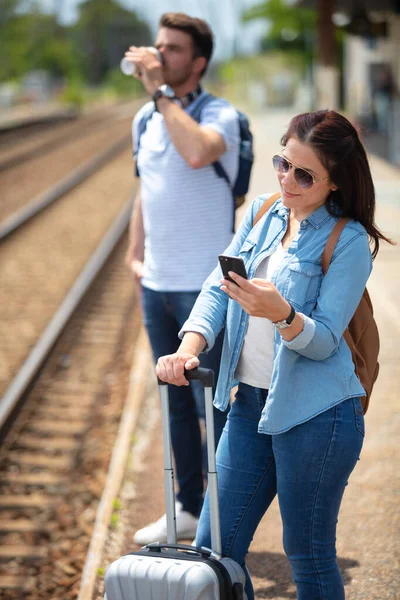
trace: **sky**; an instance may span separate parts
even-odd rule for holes
[[[261,37],[268,27],[267,23],[260,21],[243,24],[240,20],[240,14],[250,6],[257,4],[262,0],[118,0],[120,4],[126,8],[133,10],[150,25],[154,33],[156,32],[158,21],[161,14],[168,11],[189,13],[189,15],[204,18],[211,26],[215,35],[215,47],[214,58],[221,60],[228,59],[232,54],[235,47],[241,52],[252,52],[258,49]],[[60,16],[60,21],[65,24],[73,23],[78,16],[77,8],[81,0],[41,0],[44,9],[51,12],[58,11]]]

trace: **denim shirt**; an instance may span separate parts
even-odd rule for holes
[[[287,341],[275,330],[273,372],[267,400],[258,427],[259,433],[278,434],[306,421],[348,398],[366,395],[355,372],[350,350],[342,336],[359,303],[372,268],[372,261],[367,232],[361,224],[353,220],[347,223],[341,234],[326,275],[322,272],[321,257],[329,236],[337,220],[323,205],[301,222],[299,230],[290,245],[287,255],[274,274],[272,281],[282,295],[304,317],[304,328],[293,340]],[[221,270],[218,265],[207,279],[189,317],[178,335],[182,338],[185,332],[199,332],[207,341],[206,351],[210,350],[218,333],[225,327],[221,365],[214,403],[222,411],[228,406],[231,388],[239,383],[233,377],[243,344],[249,316],[236,301],[232,300],[220,288]],[[249,279],[253,278],[257,267],[263,259],[273,253],[284,236],[287,228],[289,211],[279,198],[261,220],[252,228],[252,223],[259,209],[269,196],[265,195],[256,198],[248,209],[234,238],[224,253],[243,257]]]

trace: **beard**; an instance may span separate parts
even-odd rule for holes
[[[181,86],[185,84],[190,78],[192,74],[192,69],[190,64],[185,68],[183,68],[178,71],[171,69],[167,67],[164,71],[164,77],[165,83],[172,87],[172,88]]]

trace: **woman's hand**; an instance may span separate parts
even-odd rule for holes
[[[156,375],[163,381],[178,386],[189,385],[189,381],[184,376],[184,368],[189,370],[199,366],[199,360],[196,355],[186,352],[179,353],[179,351],[173,354],[163,356],[159,358],[156,367]]]
[[[238,302],[242,307],[250,316],[263,317],[275,322],[286,319],[290,313],[291,307],[272,283],[266,280],[257,278],[250,280],[245,279],[230,270],[229,274],[235,282],[235,284],[225,279],[220,280],[222,284],[221,290],[228,294],[230,298]]]

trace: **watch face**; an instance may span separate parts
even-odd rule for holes
[[[274,323],[274,326],[278,329],[284,329],[290,326],[286,321],[287,320],[285,320],[278,322]]]
[[[166,84],[162,84],[159,89],[163,96],[167,97],[167,98],[171,99],[175,98],[175,93],[173,89],[168,85]]]

